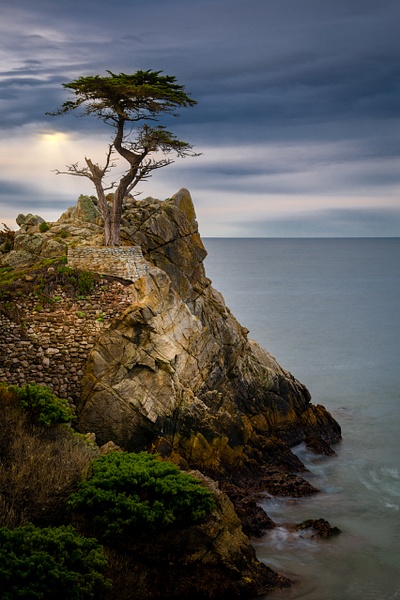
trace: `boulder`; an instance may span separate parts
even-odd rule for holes
[[[298,531],[311,530],[311,537],[318,537],[322,539],[328,539],[335,536],[339,535],[341,531],[337,526],[331,526],[329,522],[324,519],[320,518],[321,519],[310,519],[306,520],[299,524],[294,527]]]
[[[0,266],[6,266],[18,269],[31,266],[37,261],[37,257],[30,253],[24,250],[12,250],[3,256],[0,256]]]
[[[21,227],[23,226],[27,227],[29,226],[38,225],[41,223],[45,222],[43,218],[37,215],[34,215],[30,213],[26,215],[21,214],[20,213],[16,219],[17,224]]]
[[[45,244],[41,247],[40,255],[45,258],[52,258],[61,256],[65,256],[67,251],[67,245],[61,242],[57,241],[53,239],[48,239]]]
[[[37,233],[33,233],[25,234],[17,233],[15,236],[14,245],[14,249],[27,252],[34,255],[39,255],[42,248],[45,244],[47,240],[44,234]]]

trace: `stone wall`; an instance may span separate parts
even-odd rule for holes
[[[68,263],[71,268],[93,271],[104,275],[108,275],[133,281],[146,274],[150,266],[148,262],[144,259],[141,248],[138,245],[133,247],[77,247],[68,249]]]
[[[45,306],[39,305],[33,294],[24,298],[14,307],[18,314],[18,318],[0,312],[0,381],[20,386],[32,382],[48,385],[57,395],[68,399],[73,406],[80,395],[81,380],[88,354],[101,332],[108,327],[111,320],[123,312],[131,303],[131,285],[126,286],[116,280],[103,280],[97,284],[95,289],[87,298],[69,297],[62,288],[55,290],[52,304]]]
[[[13,314],[7,314],[7,311],[0,311],[0,381],[20,386],[32,382],[48,385],[57,395],[67,398],[73,405],[80,396],[80,383],[88,354],[100,333],[107,327],[112,319],[120,314],[130,305],[130,287],[114,279],[98,282],[94,291],[87,298],[77,297],[72,298],[61,288],[55,290],[51,304],[43,307],[33,294],[22,299],[14,308]],[[88,247],[68,248],[68,263],[71,268],[97,272],[102,275],[134,281],[147,273],[151,265],[144,259],[140,247],[102,248]]]

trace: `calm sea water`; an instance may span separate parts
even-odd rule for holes
[[[344,532],[334,540],[320,541],[278,527],[255,543],[258,557],[274,569],[286,574],[297,582],[292,588],[267,596],[273,600],[394,600],[400,597],[400,239],[208,239],[204,240],[208,255],[205,264],[207,273],[238,320],[250,330],[250,335],[265,347],[311,391],[313,402],[325,405],[342,425],[343,441],[335,447],[338,457],[318,458],[307,453],[302,446],[295,449],[310,470],[307,478],[322,491],[316,497],[297,500],[264,499],[263,507],[277,523],[299,522],[307,518],[325,518]]]

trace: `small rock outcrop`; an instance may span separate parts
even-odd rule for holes
[[[317,537],[321,539],[328,539],[335,536],[339,535],[342,531],[337,527],[331,526],[329,522],[324,519],[320,518],[321,519],[310,519],[303,522],[295,526],[296,531],[303,531],[307,530],[311,532],[311,537]]]

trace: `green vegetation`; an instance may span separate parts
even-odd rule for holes
[[[62,265],[57,268],[57,273],[65,278],[67,282],[75,287],[78,295],[85,296],[93,291],[96,279],[96,275],[92,272],[88,271],[77,271],[71,268],[66,265]]]
[[[50,228],[47,222],[44,221],[40,223],[39,227],[39,231],[42,233],[43,233],[49,230]]]
[[[96,532],[100,537],[110,540],[129,534],[133,535],[139,532],[168,526],[174,523],[182,526],[201,521],[213,509],[214,503],[211,492],[198,480],[189,474],[182,472],[175,464],[160,461],[154,456],[144,452],[137,454],[112,452],[95,460],[92,466],[92,475],[88,480],[81,483],[78,490],[70,499],[70,505],[73,510],[86,516],[92,523]]]
[[[160,528],[182,528],[202,521],[214,506],[213,494],[199,480],[170,463],[144,452],[138,454],[113,452],[100,456],[98,447],[63,422],[71,416],[63,400],[59,399],[48,389],[32,384],[20,388],[3,384],[0,390],[0,600],[16,600],[20,598],[48,600],[71,600],[132,598],[132,586],[137,584],[135,539],[140,544],[157,535]]]
[[[98,591],[107,584],[103,574],[107,565],[103,550],[96,540],[81,536],[70,526],[38,528],[31,524],[11,530],[4,528],[0,528],[0,575],[2,600],[14,600],[18,598],[49,600],[83,600],[97,597]]]
[[[29,384],[22,387],[12,386],[9,388],[15,395],[19,406],[27,411],[30,416],[32,422],[45,426],[49,426],[62,423],[68,423],[74,420],[75,416],[69,405],[67,400],[59,398],[47,387],[35,384]]]
[[[100,280],[100,276],[92,272],[73,269],[66,265],[66,257],[53,258],[42,259],[30,267],[15,269],[8,266],[0,268],[0,312],[4,313],[10,318],[17,322],[19,321],[19,312],[15,301],[25,296],[33,296],[37,299],[36,310],[40,311],[57,301],[60,287],[64,295],[71,297],[86,297],[92,293]]]
[[[54,265],[61,264],[66,260],[66,257],[60,257],[58,258],[45,258],[35,263],[31,266],[18,269],[8,266],[0,267],[0,291],[5,288],[16,282],[19,282],[27,276],[36,277],[34,276],[42,275],[46,272],[48,268]],[[31,285],[26,287],[31,291]]]

